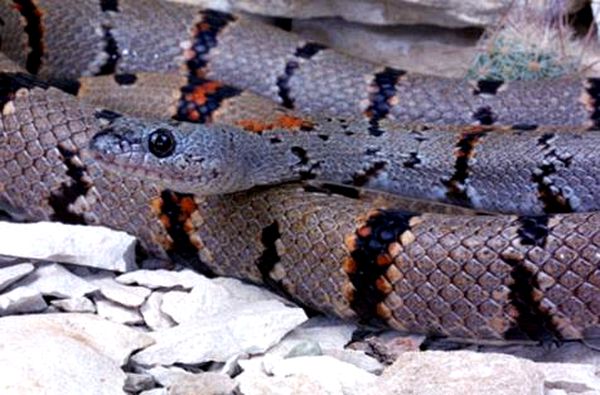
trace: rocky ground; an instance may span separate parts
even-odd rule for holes
[[[304,311],[264,289],[229,278],[209,279],[188,269],[139,269],[134,260],[134,240],[128,235],[102,228],[45,223],[35,224],[0,223],[1,245],[0,278],[0,394],[246,394],[486,394],[600,394],[600,353],[580,342],[544,346],[520,344],[507,346],[475,345],[427,341],[419,336],[404,336],[393,331],[368,332],[352,324],[321,316],[308,317]]]

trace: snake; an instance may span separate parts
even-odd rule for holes
[[[16,220],[48,220],[87,225],[103,225],[136,235],[148,255],[183,257],[215,275],[231,276],[266,285],[313,310],[363,323],[385,325],[404,332],[467,339],[569,340],[598,338],[600,325],[600,234],[596,175],[600,86],[595,78],[528,82],[468,81],[422,76],[352,58],[244,16],[159,1],[142,0],[96,1],[0,1],[1,68],[0,79],[0,209]]]

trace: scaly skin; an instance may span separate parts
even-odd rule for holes
[[[6,23],[0,26],[0,35],[8,43],[3,49],[10,57],[28,65],[28,71],[60,79],[111,73],[172,72],[168,80],[184,79],[185,83],[173,86],[170,97],[181,97],[177,104],[164,109],[174,115],[195,119],[209,118],[221,105],[240,94],[229,91],[212,100],[218,105],[206,108],[206,113],[199,112],[195,105],[205,105],[206,82],[203,78],[214,79],[256,92],[285,106],[312,114],[323,112],[341,116],[366,116],[376,134],[380,120],[387,118],[402,122],[421,122],[443,124],[529,124],[596,127],[600,119],[600,83],[597,79],[513,82],[507,84],[491,81],[464,81],[412,74],[349,57],[315,43],[303,41],[296,36],[243,17],[156,0],[121,0],[114,2],[67,0],[17,0],[24,6],[14,7],[11,0],[1,0],[0,16]],[[134,78],[122,79],[124,85],[135,84]],[[27,50],[27,41],[34,42],[33,51]],[[25,34],[25,25],[33,27]]]
[[[97,157],[138,175],[165,182],[170,189],[191,193],[208,194],[228,193],[245,190],[257,185],[271,185],[291,180],[318,179],[350,185],[367,187],[409,197],[451,203],[491,212],[517,213],[529,215],[561,212],[565,213],[600,210],[600,176],[596,171],[600,166],[600,131],[558,132],[551,130],[487,130],[480,127],[454,130],[442,127],[407,127],[384,121],[380,122],[381,135],[373,136],[369,131],[369,121],[313,117],[311,122],[303,121],[294,128],[274,128],[258,134],[228,125],[204,125],[153,123],[143,125],[124,119],[117,119],[91,141],[97,152]],[[155,138],[166,139],[161,147],[155,144]]]
[[[343,318],[383,322],[399,330],[456,337],[500,339],[597,338],[600,318],[600,274],[597,268],[600,257],[599,213],[539,216],[491,216],[420,214],[406,210],[387,194],[371,199],[352,188],[293,186],[222,196],[201,197],[170,192],[153,183],[102,169],[88,150],[89,139],[114,121],[111,113],[95,111],[56,89],[40,87],[24,75],[0,74],[0,205],[11,214],[29,219],[101,224],[133,233],[156,255],[164,251],[194,255],[215,273],[266,283],[304,304]],[[279,95],[276,76],[283,76],[283,96],[300,108],[309,108],[320,95],[334,110],[367,113],[372,138],[387,136],[381,119],[392,116],[402,119],[403,107],[402,84],[412,85],[415,106],[431,120],[469,122],[484,96],[472,94],[465,85],[450,81],[409,77],[402,81],[398,72],[361,63],[323,49],[305,59],[293,55],[300,45],[302,55],[316,49],[289,36],[278,37],[265,28],[208,11],[196,32],[196,40],[210,33],[219,43],[206,54],[192,53],[196,58],[206,55],[205,73],[210,77],[231,69],[246,78],[245,70],[235,66],[228,49],[240,44],[238,56],[259,72],[255,81],[274,97]],[[90,42],[89,29],[69,30],[80,23],[92,27],[108,14],[99,12],[93,1],[78,9],[79,2],[38,1],[43,21],[55,21],[64,40],[50,39],[51,29],[47,29],[46,56],[58,56],[37,66],[33,60],[27,65],[49,75],[45,68],[59,63],[61,50],[74,60],[72,71],[93,74],[111,67],[124,72],[134,68],[133,47],[138,44],[141,65],[178,68],[175,45],[184,33],[173,34],[190,21],[182,12],[184,7],[145,2],[120,1],[111,32],[120,47],[132,50],[121,62],[108,62],[107,54],[72,55],[79,50],[104,48],[106,34]],[[583,92],[593,96],[594,89],[584,91],[579,84],[564,83],[560,103],[567,111],[548,110],[546,84],[529,91],[544,103],[516,100],[512,108],[509,93],[492,95],[488,102],[502,122],[513,123],[513,119],[550,123],[560,118],[560,124],[584,124],[593,115],[575,100]],[[322,71],[327,60],[337,64],[331,76],[320,74],[321,80],[312,84],[302,76],[311,71]],[[160,35],[143,34],[150,14],[165,18]],[[23,23],[13,9],[1,8],[5,28]],[[184,98],[183,116],[192,117],[196,97]],[[261,53],[260,39],[267,34],[274,43]],[[289,77],[285,67],[289,60],[302,62]],[[457,94],[451,100],[439,98],[441,87]],[[20,31],[10,45],[17,48],[25,36]],[[146,57],[150,47],[162,56]],[[510,95],[524,94],[524,88],[517,87]],[[140,19],[128,20],[130,13],[139,13]],[[211,26],[226,23],[213,33]],[[304,81],[306,92],[295,86]],[[383,86],[398,77],[399,83]]]

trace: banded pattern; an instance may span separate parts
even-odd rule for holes
[[[177,118],[160,127],[188,129],[176,119],[199,122],[231,120],[241,141],[259,142],[290,159],[293,171],[303,179],[336,173],[347,186],[312,183],[215,196],[171,192],[169,178],[160,183],[105,169],[88,148],[92,137],[133,121],[155,132],[156,122],[135,120],[114,111],[95,109],[1,61],[5,72],[0,74],[0,209],[22,219],[105,225],[135,234],[152,255],[180,255],[195,261],[199,270],[269,284],[303,305],[345,318],[384,323],[402,331],[455,337],[501,339],[572,339],[597,337],[600,324],[600,213],[525,215],[588,209],[597,201],[597,132],[560,133],[536,127],[540,124],[598,126],[598,84],[596,79],[537,84],[482,81],[469,85],[462,82],[419,76],[363,62],[241,17],[150,0],[76,1],[25,0],[0,2],[2,49],[24,66],[85,98],[94,86],[117,92],[113,98],[150,115],[156,106],[164,118]],[[522,213],[518,215],[478,216],[464,210],[356,189],[353,185],[376,186],[402,185],[414,180],[430,180],[413,187],[417,191],[436,191],[433,197]],[[446,133],[426,128],[410,128],[398,134],[389,119],[449,123],[503,123],[515,126],[500,134],[479,127]],[[267,104],[249,93],[211,80],[235,81],[282,104],[269,118],[253,117],[240,103]],[[317,112],[326,108],[358,119],[306,117],[290,112],[290,108]],[[335,163],[325,159],[341,141],[359,150],[338,153]],[[115,72],[96,80],[66,81],[82,74],[89,76]],[[559,92],[563,100],[557,109],[544,100]],[[149,31],[157,14],[161,19],[161,31]],[[147,73],[160,70],[172,72],[167,78]],[[151,98],[146,104],[137,99],[140,92]],[[501,151],[509,138],[513,149]],[[442,173],[426,173],[426,169],[442,169]],[[158,77],[169,82],[160,87]],[[178,46],[187,41],[185,52]]]

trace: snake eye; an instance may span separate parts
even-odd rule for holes
[[[150,152],[154,155],[159,158],[164,158],[172,154],[176,146],[176,142],[175,138],[170,130],[161,128],[152,132],[148,137],[148,144]]]

